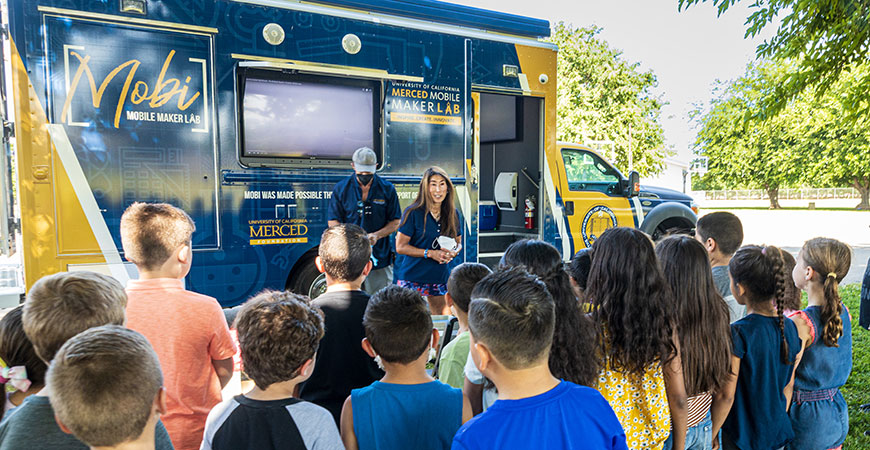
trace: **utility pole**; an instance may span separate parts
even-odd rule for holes
[[[633,169],[633,163],[632,140],[632,125],[630,121],[629,125],[629,129],[628,150],[628,170],[630,173]]]

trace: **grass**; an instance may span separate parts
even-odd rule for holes
[[[853,367],[846,385],[840,388],[848,405],[849,415],[849,431],[844,447],[853,448],[870,448],[870,436],[865,436],[864,431],[870,431],[870,413],[861,412],[859,406],[870,402],[870,331],[858,326],[858,317],[861,287],[858,283],[842,287],[841,292],[843,302],[848,308],[852,316],[853,360]]]

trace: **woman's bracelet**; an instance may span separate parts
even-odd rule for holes
[[[424,258],[428,258],[428,249],[424,249]]]

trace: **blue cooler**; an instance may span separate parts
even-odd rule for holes
[[[498,220],[498,209],[494,201],[479,201],[479,229],[483,231],[495,230]]]

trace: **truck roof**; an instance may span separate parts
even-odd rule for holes
[[[434,0],[314,0],[313,3],[358,10],[441,23],[458,26],[475,28],[483,30],[531,38],[544,38],[550,36],[550,25],[548,20],[533,18]]]

